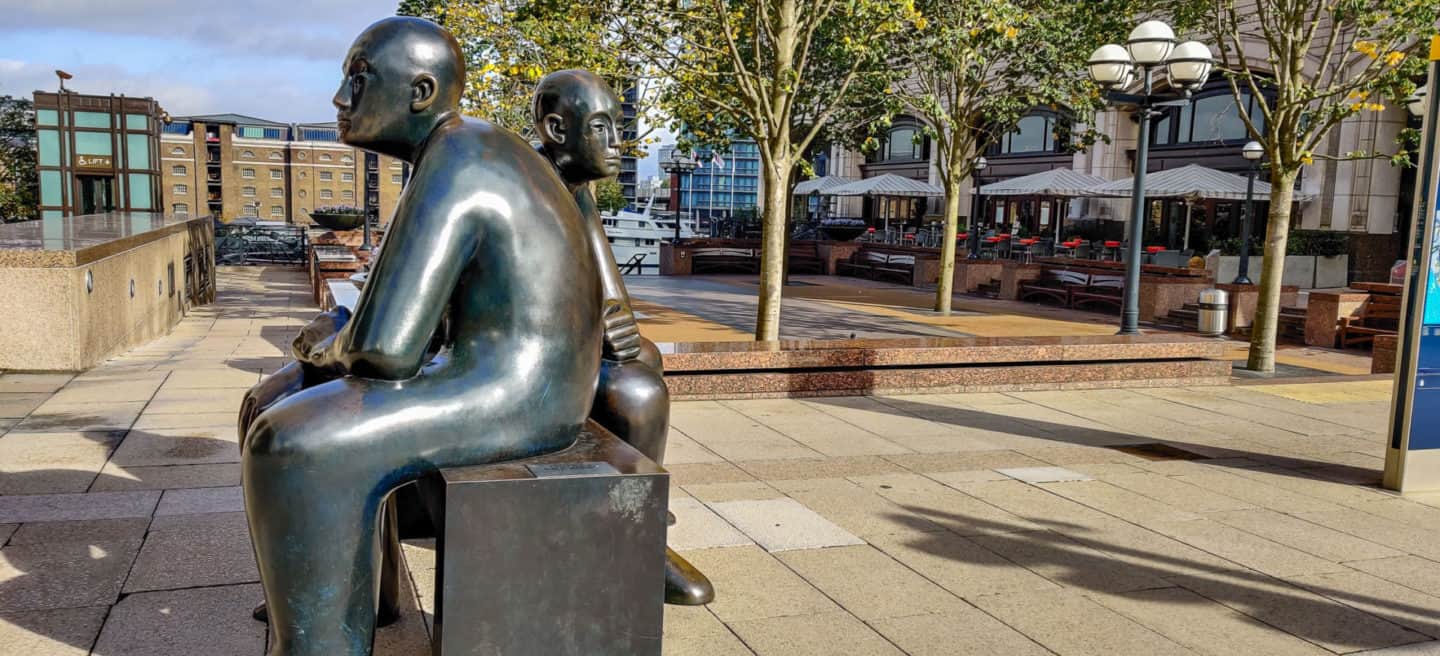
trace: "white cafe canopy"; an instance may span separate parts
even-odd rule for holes
[[[943,196],[943,190],[934,185],[893,174],[884,174],[825,189],[822,193],[826,195],[843,196],[901,197],[928,197]]]
[[[1043,196],[1066,197],[1087,196],[1092,188],[1109,183],[1105,178],[1077,172],[1067,168],[1058,168],[1041,172],[1005,180],[981,186],[979,192],[986,196]]]
[[[1145,180],[1145,198],[1179,198],[1192,202],[1207,200],[1235,200],[1242,201],[1246,199],[1247,177],[1194,164],[1179,168],[1147,173]],[[1133,177],[1092,187],[1084,195],[1102,197],[1128,197],[1132,195]],[[1271,189],[1268,183],[1258,179],[1255,182],[1254,195],[1257,200],[1264,200],[1269,196]],[[1308,201],[1313,195],[1296,192],[1295,201]]]
[[[814,193],[827,194],[829,189],[854,182],[852,179],[838,176],[823,176],[801,182],[796,185],[792,193],[797,196],[805,196]]]

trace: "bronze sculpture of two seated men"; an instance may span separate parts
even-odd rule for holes
[[[393,569],[393,530],[380,539],[381,509],[394,489],[448,467],[503,462],[565,449],[591,417],[658,463],[663,459],[670,407],[657,350],[639,332],[587,183],[619,172],[621,106],[604,82],[584,71],[561,71],[542,80],[534,97],[539,152],[516,134],[459,113],[465,59],[453,36],[432,22],[394,17],[370,26],[353,44],[344,62],[345,79],[334,98],[342,142],[406,161],[414,169],[353,314],[340,310],[320,316],[294,342],[294,361],[249,391],[239,417],[246,511],[266,599],[272,656],[369,654],[379,606],[393,611],[394,599],[379,601],[381,561]],[[667,552],[665,595],[671,603],[706,603],[714,594],[707,580],[673,552]]]

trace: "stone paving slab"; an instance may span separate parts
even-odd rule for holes
[[[863,540],[848,532],[793,499],[792,498],[734,501],[709,504],[711,509],[770,552],[864,544]]]
[[[263,652],[265,645],[265,625],[251,619],[250,610],[264,599],[259,585],[237,585],[217,587],[131,594],[113,608],[96,643],[94,654],[109,656],[253,656]]]
[[[75,494],[0,496],[0,523],[77,520],[134,517],[148,517],[153,512],[161,493],[157,491],[137,491]]]
[[[672,472],[672,544],[713,579],[720,597],[707,608],[666,609],[665,655],[1164,653],[1247,654],[1436,653],[1440,594],[1440,495],[1401,497],[1376,488],[1388,399],[1375,383],[1338,382],[1222,388],[1065,391],[676,403],[667,466]],[[314,314],[301,271],[223,269],[219,302],[192,311],[172,334],[75,377],[0,375],[0,653],[193,654],[262,652],[263,627],[247,616],[259,593],[240,496],[235,410],[246,387],[280,366],[293,333]],[[401,624],[376,634],[377,655],[425,654],[434,585],[433,543],[407,541]],[[1199,460],[1115,448],[1158,442],[1189,452]],[[104,429],[89,440],[84,427]]]

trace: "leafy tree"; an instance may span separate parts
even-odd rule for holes
[[[1079,4],[1070,0],[997,0],[981,3],[964,0],[919,0],[917,7],[930,24],[906,45],[901,61],[905,79],[893,89],[905,112],[921,120],[932,142],[936,166],[945,195],[942,264],[935,305],[937,313],[950,313],[961,183],[973,175],[976,157],[1016,128],[1021,118],[1039,105],[1059,110],[1066,120],[1060,121],[1055,139],[1083,148],[1098,137],[1092,132],[1070,133],[1071,122],[1085,123],[1104,103],[1085,75],[1075,75],[1094,48],[1127,32],[1136,14],[1151,4],[1135,0],[1093,0]]]
[[[883,89],[899,75],[890,61],[893,45],[901,37],[925,27],[913,0],[616,0],[614,23],[626,38],[624,50],[646,61],[653,75],[666,81],[659,98],[662,109],[675,121],[677,130],[704,144],[722,145],[734,135],[752,138],[760,148],[762,187],[762,258],[756,340],[778,340],[785,247],[786,210],[792,172],[808,167],[802,155],[826,131],[886,114]]]
[[[600,210],[613,213],[622,209],[627,205],[627,201],[623,194],[623,190],[617,179],[612,177],[601,180],[595,183],[594,191],[597,205]]]
[[[1296,181],[1302,169],[1323,155],[1317,153],[1335,126],[1365,111],[1384,111],[1386,99],[1399,100],[1415,90],[1414,80],[1423,72],[1422,35],[1432,34],[1440,17],[1440,0],[1211,0],[1207,20],[1217,42],[1222,67],[1237,98],[1245,92],[1257,100],[1259,114],[1252,114],[1244,102],[1237,105],[1251,135],[1265,147],[1272,186],[1257,309],[1252,330],[1248,369],[1265,372],[1273,371],[1282,277]],[[1378,154],[1351,152],[1337,159],[1374,157]]]
[[[15,98],[8,96],[0,96],[0,220],[11,221],[38,218],[39,186],[37,168],[37,149],[33,103],[23,98]]]
[[[454,33],[467,58],[468,77],[462,103],[462,110],[529,137],[532,131],[531,102],[535,86],[546,73],[572,68],[588,69],[607,80],[618,93],[647,79],[638,60],[621,52],[622,37],[616,33],[606,3],[569,2],[562,0],[501,0],[493,3],[476,0],[404,0],[400,12],[432,19]],[[627,147],[637,155],[637,145],[643,134]],[[626,132],[636,134],[634,125],[625,127]],[[640,108],[648,107],[641,97]]]

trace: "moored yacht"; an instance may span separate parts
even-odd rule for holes
[[[601,213],[603,226],[616,261],[623,274],[659,275],[659,245],[662,240],[675,239],[675,219],[651,216],[652,198],[643,212],[638,213],[621,210],[613,214]],[[682,221],[680,238],[699,237],[694,220]]]

